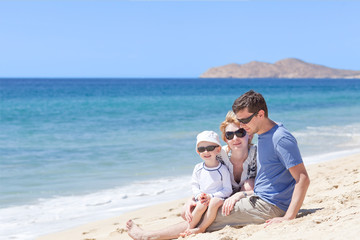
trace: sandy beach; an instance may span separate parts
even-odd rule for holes
[[[311,180],[311,184],[308,191],[303,205],[296,219],[278,224],[271,225],[265,229],[264,224],[258,225],[251,225],[241,228],[226,227],[216,232],[200,234],[187,237],[187,239],[221,239],[225,240],[232,239],[279,239],[279,235],[283,239],[356,239],[360,233],[359,227],[360,221],[360,154],[350,156],[307,166],[307,169]],[[141,227],[148,230],[162,228],[175,223],[182,221],[180,214],[181,208],[187,199],[179,199],[179,200],[149,207],[126,213],[113,218],[91,223],[73,228],[68,230],[39,237],[38,240],[80,240],[131,239],[127,234],[125,224],[128,219],[132,219]]]

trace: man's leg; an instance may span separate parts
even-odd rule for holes
[[[234,226],[243,226],[251,224],[262,224],[268,219],[285,215],[285,211],[284,211],[277,207],[264,201],[256,196],[251,196],[249,197],[240,199],[235,205],[229,216],[223,216],[221,212],[221,208],[219,208],[217,215],[214,221],[207,229],[209,232],[218,230],[223,228],[227,225]]]

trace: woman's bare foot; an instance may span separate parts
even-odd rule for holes
[[[194,228],[192,229],[188,229],[184,232],[180,234],[181,237],[185,237],[193,234],[203,233],[200,228]]]
[[[130,219],[131,220],[127,221],[126,226],[128,233],[128,235],[132,238],[136,240],[144,240],[149,239],[145,236],[144,235],[144,230],[142,229],[137,225]]]

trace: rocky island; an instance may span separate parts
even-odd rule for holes
[[[360,78],[360,71],[347,70],[335,69],[320,65],[305,62],[301,60],[293,58],[288,58],[276,62],[273,64],[264,62],[254,61],[244,64],[230,64],[218,67],[211,68],[201,75],[200,78]]]

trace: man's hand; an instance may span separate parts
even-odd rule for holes
[[[277,217],[275,218],[274,218],[266,220],[265,224],[266,223],[264,228],[268,227],[270,224],[277,223],[282,223],[280,222],[291,220],[284,217]]]

